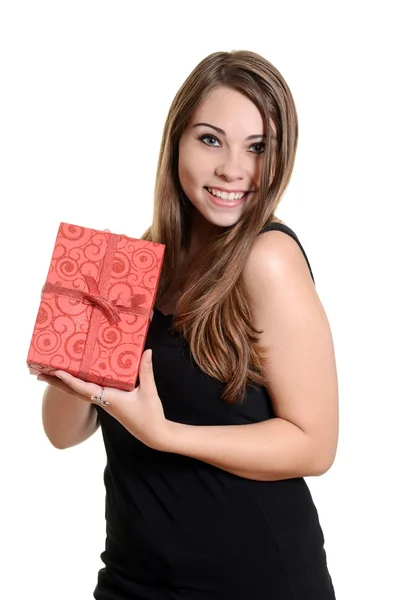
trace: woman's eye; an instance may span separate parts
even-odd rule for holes
[[[251,151],[255,153],[258,154],[259,154],[263,153],[265,149],[265,144],[263,143],[256,143],[251,146],[251,148],[255,148],[256,149]]]
[[[209,134],[205,134],[207,135],[202,135],[199,139],[204,143],[209,146],[214,147],[220,147],[220,142],[216,136]],[[256,154],[262,154],[265,149],[265,143],[260,142],[254,144],[250,147],[250,151]]]
[[[215,146],[217,145],[213,142],[217,142],[219,145],[219,141],[215,136],[211,135],[204,135],[200,137],[200,140],[209,146]]]

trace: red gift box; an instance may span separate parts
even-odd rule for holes
[[[84,380],[129,391],[134,389],[153,308],[164,256],[165,245],[68,224],[62,222],[59,228],[47,278],[42,290],[41,300],[28,354],[27,363],[32,374],[45,373],[51,374],[58,368]]]

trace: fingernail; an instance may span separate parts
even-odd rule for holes
[[[152,351],[150,348],[148,351],[147,349],[147,354],[146,358],[149,363],[152,359]]]

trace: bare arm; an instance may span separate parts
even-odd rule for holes
[[[59,449],[65,449],[79,444],[92,436],[99,426],[98,416],[95,406],[85,398],[72,390],[69,386],[67,386],[56,377],[41,376],[41,380],[46,381],[51,384],[46,387],[43,397],[42,408],[42,420],[45,433],[52,445]]]
[[[270,231],[259,236],[244,272],[244,280],[248,287],[253,301],[253,318],[256,329],[262,332],[260,339],[268,354],[264,367],[265,384],[273,404],[275,418],[259,423],[235,426],[196,426],[172,423],[169,451],[198,459],[245,478],[260,480],[275,480],[293,477],[322,475],[334,462],[338,439],[338,385],[333,342],[328,321],[300,249],[294,240],[282,232]]]

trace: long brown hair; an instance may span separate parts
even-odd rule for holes
[[[225,383],[221,396],[228,403],[242,402],[246,397],[246,385],[265,386],[262,374],[262,365],[267,356],[259,341],[259,332],[252,325],[249,295],[244,286],[241,274],[256,237],[264,225],[274,219],[274,212],[289,182],[294,164],[298,134],[297,114],[291,92],[279,71],[263,57],[250,51],[214,52],[200,62],[185,81],[174,98],[167,117],[163,133],[156,175],[153,222],[140,239],[166,244],[163,268],[160,279],[156,302],[164,295],[171,283],[182,249],[187,249],[190,238],[190,202],[184,195],[178,176],[178,148],[180,138],[192,115],[210,92],[218,87],[226,86],[241,92],[257,106],[263,117],[266,137],[260,188],[250,209],[244,212],[236,224],[218,230],[192,262],[183,287],[179,292],[173,323],[174,329],[181,332],[189,345],[194,360],[203,371],[213,378]],[[270,126],[270,118],[276,127],[276,138]]]

